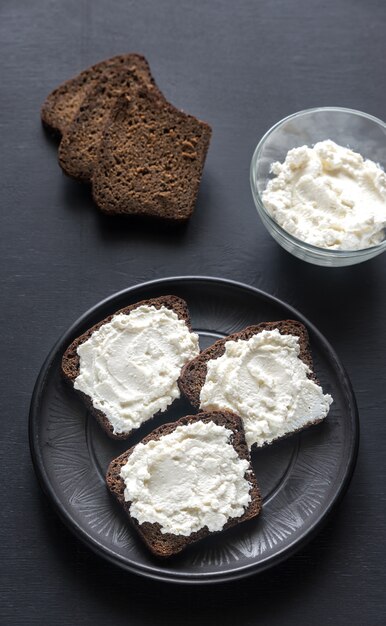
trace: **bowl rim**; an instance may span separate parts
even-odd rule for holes
[[[355,250],[339,249],[330,249],[316,246],[298,238],[287,231],[275,220],[267,210],[263,202],[254,180],[255,167],[263,146],[270,135],[280,126],[290,120],[308,114],[322,112],[333,112],[344,113],[364,118],[372,122],[381,127],[386,131],[386,122],[374,116],[358,110],[344,107],[330,106],[324,107],[315,107],[301,110],[291,114],[281,119],[266,131],[258,143],[253,153],[250,166],[250,185],[255,205],[260,215],[262,214],[268,221],[272,228],[278,232],[282,237],[292,242],[296,247],[300,247],[314,255],[321,257],[349,258],[375,256],[386,248],[386,237],[381,243],[368,247]]]

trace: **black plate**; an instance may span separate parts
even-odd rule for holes
[[[34,465],[43,488],[70,529],[97,553],[124,568],[145,576],[171,581],[198,583],[230,580],[264,570],[289,556],[314,534],[347,488],[355,465],[359,433],[356,403],[349,380],[335,353],[321,334],[297,311],[272,296],[242,284],[213,278],[181,277],[148,282],[123,291],[98,304],[79,319],[56,344],[42,368],[34,390],[30,414],[30,444]],[[292,318],[302,321],[309,329],[316,373],[325,391],[332,394],[334,401],[326,421],[299,434],[253,453],[253,463],[264,500],[263,512],[258,518],[191,546],[183,554],[166,561],[159,561],[152,557],[127,522],[125,516],[108,492],[104,482],[105,471],[111,459],[136,442],[156,426],[193,412],[187,402],[178,399],[168,411],[152,421],[127,442],[109,440],[72,391],[61,379],[60,362],[65,347],[79,334],[114,311],[137,301],[165,294],[174,294],[187,299],[194,330],[199,332],[201,347],[207,347],[216,339],[262,321]]]

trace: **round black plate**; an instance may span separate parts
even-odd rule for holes
[[[114,295],[97,305],[79,319],[56,344],[42,368],[34,390],[30,414],[30,442],[33,461],[41,484],[65,522],[83,541],[98,553],[121,567],[146,576],[171,581],[198,583],[229,580],[263,570],[286,558],[311,537],[343,494],[349,483],[355,463],[358,445],[358,420],[356,404],[349,380],[335,353],[325,339],[300,313],[272,296],[242,284],[213,278],[181,277],[154,281],[136,286]],[[104,475],[110,460],[135,443],[157,426],[193,412],[186,401],[180,400],[126,442],[114,441],[105,435],[77,397],[61,379],[60,362],[65,347],[79,334],[114,311],[137,301],[166,294],[175,294],[187,300],[194,328],[199,334],[202,349],[219,338],[261,321],[293,318],[302,321],[309,330],[316,373],[325,391],[332,394],[334,402],[325,422],[287,439],[253,453],[253,463],[264,500],[263,512],[258,518],[191,546],[179,556],[165,561],[156,560],[137,537],[119,506],[113,500],[104,484]]]

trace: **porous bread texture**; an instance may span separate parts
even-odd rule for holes
[[[207,124],[177,109],[154,93],[139,86],[136,92],[128,96],[120,96],[117,100],[105,129],[92,179],[93,197],[99,208],[106,214],[133,214],[150,216],[179,221],[189,219],[194,208],[212,130]]]
[[[227,341],[248,340],[253,336],[264,330],[270,331],[276,329],[282,334],[286,334],[298,336],[300,349],[299,358],[310,368],[310,372],[306,375],[317,384],[319,383],[313,371],[313,362],[310,348],[308,332],[303,324],[294,320],[284,320],[282,321],[264,322],[257,325],[251,326],[217,341],[202,352],[183,367],[178,383],[180,389],[182,393],[196,409],[200,409],[200,394],[201,390],[204,385],[207,373],[207,364],[209,360],[218,358],[225,353],[225,345]],[[301,428],[293,431],[281,437],[274,439],[271,443],[322,421],[323,419],[311,420]],[[251,447],[257,447],[255,442]]]
[[[145,305],[157,308],[165,307],[174,311],[180,319],[185,322],[190,331],[192,330],[188,308],[186,303],[183,299],[173,295],[167,295],[141,301],[130,305],[115,312],[93,326],[74,340],[66,350],[63,356],[61,365],[62,373],[66,381],[73,386],[76,378],[79,374],[80,360],[77,350],[78,346],[86,341],[97,330],[104,324],[110,322],[113,317],[118,314],[128,314],[135,309]],[[126,439],[131,435],[133,431],[126,433],[114,433],[112,424],[106,415],[101,411],[93,406],[91,398],[79,390],[73,389],[82,399],[89,411],[97,420],[103,429],[111,438],[118,439]]]
[[[100,62],[86,69],[76,76],[68,80],[63,83],[49,94],[43,104],[41,110],[41,118],[43,123],[50,131],[59,136],[63,135],[77,114],[84,98],[90,89],[99,79],[103,73],[110,68],[120,66],[135,72],[141,78],[146,82],[151,75],[148,63],[144,57],[135,53],[128,53],[130,54],[119,55]]]
[[[124,496],[125,483],[120,474],[121,469],[134,450],[134,446],[111,462],[107,471],[106,478],[107,486],[122,507],[140,536],[150,550],[155,556],[163,558],[170,557],[180,552],[193,543],[209,535],[218,534],[209,531],[206,526],[188,536],[176,535],[169,533],[162,533],[160,524],[147,522],[140,524],[130,514],[130,502],[126,502]],[[212,411],[184,417],[175,422],[166,424],[156,429],[141,441],[142,445],[155,440],[174,431],[177,427],[199,421],[207,422],[211,421],[232,431],[231,442],[239,457],[249,461],[249,467],[245,475],[250,485],[251,501],[242,516],[235,518],[229,518],[224,527],[220,532],[238,524],[256,517],[261,511],[261,497],[255,476],[252,469],[248,447],[246,443],[243,427],[240,417],[228,411]]]
[[[98,154],[105,127],[109,119],[111,111],[119,95],[133,93],[134,87],[140,84],[142,88],[153,92],[162,101],[163,96],[156,86],[150,72],[140,72],[130,69],[124,64],[111,65],[104,70],[97,81],[90,87],[81,103],[78,113],[67,128],[60,143],[58,155],[60,166],[66,174],[79,180],[90,181]]]

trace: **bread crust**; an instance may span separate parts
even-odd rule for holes
[[[44,125],[62,138],[59,148],[59,163],[64,173],[79,180],[92,183],[92,194],[96,204],[102,212],[108,215],[124,214],[145,216],[182,223],[190,218],[194,209],[211,135],[210,126],[167,102],[155,83],[145,58],[136,54],[126,54],[102,61],[62,84],[47,97],[41,109],[41,117]]]
[[[118,55],[100,62],[84,70],[77,75],[61,84],[48,95],[43,104],[41,110],[41,117],[43,125],[52,133],[58,136],[62,136],[78,112],[83,99],[90,89],[98,80],[105,70],[113,66],[119,65],[129,68],[142,67],[150,73],[148,62],[143,56],[135,53],[129,53],[122,55]]]
[[[209,125],[177,109],[153,91],[145,90],[138,85],[137,91],[129,95],[123,95],[118,98],[105,128],[92,178],[92,191],[94,200],[102,212],[109,215],[118,214],[143,215],[176,221],[185,221],[191,217],[195,204],[212,131]]]
[[[123,94],[135,93],[135,86],[140,85],[143,90],[153,91],[159,99],[163,100],[163,95],[156,86],[147,64],[135,64],[131,63],[129,68],[124,64],[111,65],[102,72],[99,78],[87,91],[77,114],[64,133],[59,147],[58,156],[59,163],[65,174],[82,181],[90,182],[95,164],[98,157],[99,148],[105,128],[109,120],[111,111],[118,97]]]
[[[107,435],[114,439],[126,439],[135,431],[133,430],[128,433],[114,433],[112,424],[104,413],[93,406],[91,398],[82,392],[74,388],[74,382],[79,373],[80,359],[76,349],[88,339],[97,330],[104,324],[110,322],[113,317],[118,314],[128,314],[135,309],[144,305],[153,306],[158,309],[163,306],[172,310],[176,313],[179,319],[184,321],[190,331],[192,331],[190,318],[188,308],[186,303],[183,299],[173,295],[167,295],[140,301],[130,305],[115,312],[102,320],[90,328],[77,338],[69,345],[64,354],[62,359],[61,368],[62,374],[67,382],[73,387],[75,392],[80,396],[89,411],[96,419]]]
[[[124,481],[120,475],[121,469],[136,447],[134,446],[111,462],[107,470],[106,479],[107,487],[122,507],[140,536],[152,553],[157,557],[166,558],[177,554],[193,543],[210,535],[217,534],[210,531],[206,526],[188,536],[176,535],[169,533],[162,533],[160,524],[146,522],[141,524],[129,514],[131,503],[124,500]],[[157,440],[173,431],[179,426],[202,421],[206,423],[212,421],[216,424],[232,430],[231,443],[237,452],[240,458],[248,460],[249,464],[245,477],[250,484],[251,501],[243,514],[236,518],[230,518],[224,526],[224,530],[255,517],[261,512],[261,497],[258,485],[251,466],[250,457],[241,420],[239,416],[228,411],[211,411],[186,416],[175,422],[166,424],[156,429],[140,442],[145,444],[153,440]]]

